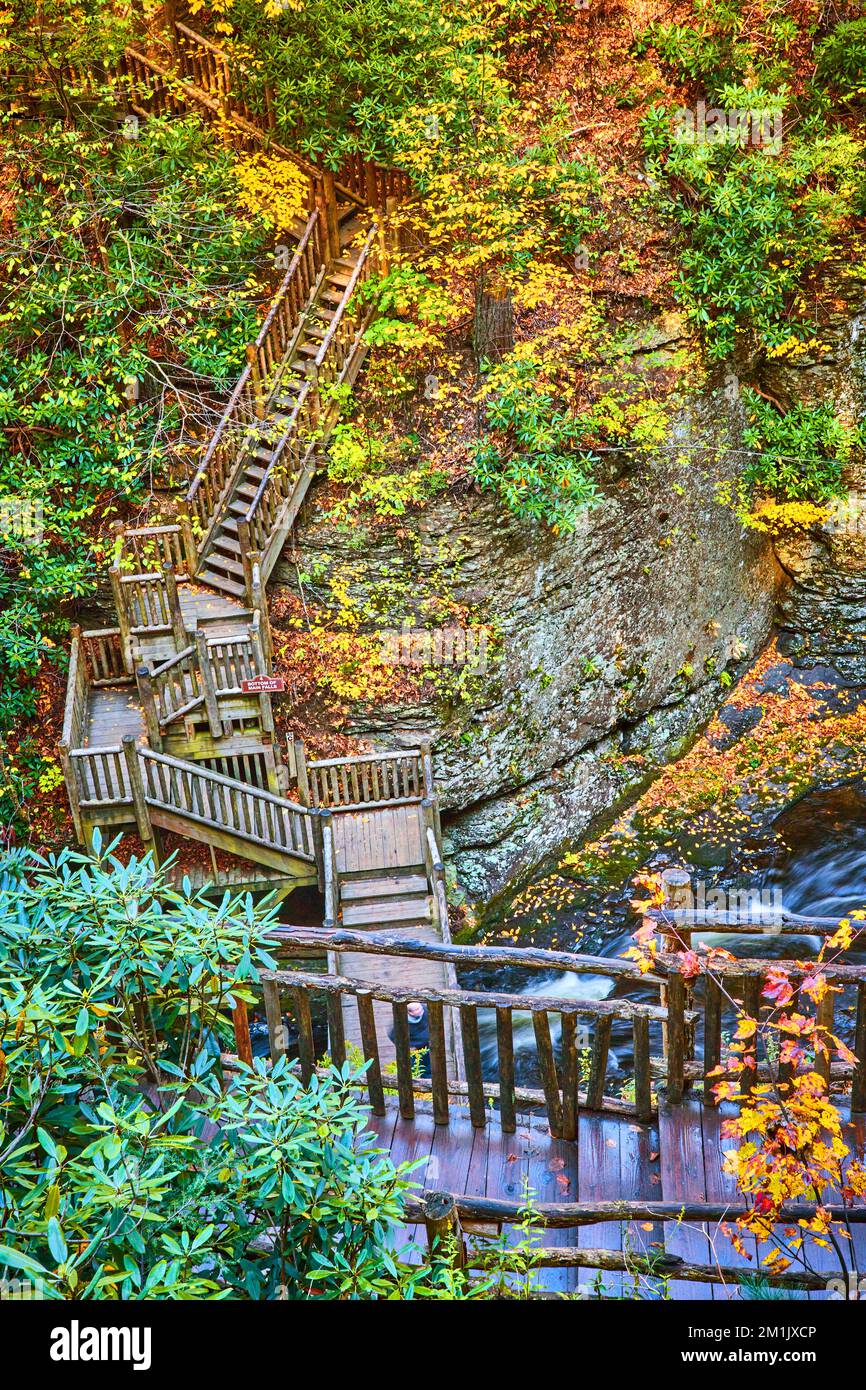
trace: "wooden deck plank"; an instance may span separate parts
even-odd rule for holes
[[[621,1124],[618,1119],[584,1111],[579,1114],[578,1131],[579,1159],[577,1193],[579,1200],[593,1201],[606,1200],[620,1196],[621,1180]],[[622,1250],[621,1223],[612,1222],[583,1227],[572,1235],[575,1243],[588,1248]],[[599,1273],[591,1270],[579,1270],[579,1282],[582,1287],[593,1288],[601,1287],[608,1296],[618,1297],[622,1289],[622,1276],[617,1273]],[[564,1193],[558,1200],[575,1200],[574,1194]]]
[[[530,1126],[531,1144],[529,1159],[529,1183],[537,1202],[576,1201],[578,1192],[579,1148],[576,1142],[554,1138],[548,1131],[546,1117],[533,1115]],[[579,1271],[574,1268],[545,1269],[538,1278],[538,1286],[546,1291],[565,1294],[578,1288]],[[575,1233],[566,1229],[550,1229],[545,1232],[540,1242],[551,1247],[572,1245]]]
[[[671,1106],[663,1102],[659,1108],[659,1122],[662,1195],[664,1200],[699,1202],[707,1200],[702,1148],[701,1104],[694,1100],[686,1100],[681,1105]],[[712,1260],[705,1226],[683,1224],[676,1229],[667,1223],[666,1247],[669,1253],[680,1255],[684,1260],[706,1264]],[[670,1286],[671,1296],[677,1299],[704,1300],[712,1297],[712,1293],[700,1285],[683,1281],[672,1280]]]
[[[620,1137],[620,1194],[625,1199],[659,1200],[661,1185],[659,1154],[659,1133],[656,1125],[643,1125],[629,1121],[622,1121]],[[621,1225],[621,1243],[623,1250],[638,1256],[645,1256],[664,1248],[664,1223],[630,1222]],[[658,1298],[662,1292],[661,1281],[641,1276],[624,1275],[622,1281],[624,1295],[650,1299]]]
[[[739,1196],[735,1177],[724,1171],[724,1154],[737,1144],[722,1134],[723,1122],[732,1107],[722,1106],[717,1109],[705,1106],[702,1110],[702,1128],[704,1165],[707,1199],[714,1202],[737,1201]],[[757,1268],[757,1245],[755,1239],[746,1232],[740,1236],[747,1252],[745,1256],[738,1253],[731,1240],[722,1229],[722,1223],[708,1223],[707,1228],[712,1260],[720,1266],[733,1266],[750,1270],[754,1273]],[[742,1297],[741,1291],[737,1286],[713,1286],[714,1301],[728,1301]]]

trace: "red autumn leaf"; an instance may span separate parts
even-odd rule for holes
[[[793,997],[794,991],[787,973],[779,967],[773,966],[768,970],[762,992],[763,997],[773,1000],[778,1007],[783,1007],[789,1003]]]
[[[680,972],[685,979],[690,979],[701,973],[701,968],[700,961],[695,951],[691,950],[679,954],[679,966]]]

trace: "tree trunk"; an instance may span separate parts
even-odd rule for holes
[[[497,360],[512,349],[514,338],[514,321],[511,291],[501,283],[490,279],[482,273],[476,287],[473,341],[476,358],[479,362],[483,359]]]

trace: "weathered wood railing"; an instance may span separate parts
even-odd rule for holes
[[[361,338],[372,316],[372,309],[368,306],[366,313],[349,313],[349,307],[358,291],[380,268],[384,274],[387,266],[380,254],[380,241],[382,230],[378,222],[374,222],[365,239],[336,311],[314,361],[312,376],[316,384],[323,415],[335,409],[334,404],[326,405],[322,400],[322,391],[326,388],[333,388],[352,378],[353,369],[357,360]]]
[[[264,423],[270,399],[279,386],[280,377],[292,359],[292,349],[302,325],[302,316],[324,273],[328,252],[320,214],[314,210],[255,341],[247,346],[247,364],[239,378],[184,500],[198,535],[197,548],[201,554],[250,449],[267,445],[272,432]]]
[[[138,754],[144,801],[160,824],[196,838],[195,827],[207,828],[212,834],[203,837],[213,842],[220,835],[258,845],[263,848],[316,863],[316,817],[308,810],[262,789],[232,780],[193,763],[140,748]]]
[[[468,1103],[472,1126],[484,1128],[490,1102],[497,1104],[502,1130],[514,1132],[518,1110],[544,1109],[553,1135],[575,1138],[579,1106],[593,1110],[605,1109],[647,1120],[652,1114],[650,1023],[663,1021],[666,1013],[659,1006],[616,999],[600,1001],[532,995],[363,984],[340,976],[293,971],[262,972],[272,1059],[286,1052],[283,1007],[288,1001],[298,1029],[301,1073],[308,1081],[317,1065],[310,1001],[317,993],[325,995],[328,1023],[328,1054],[340,1065],[346,1056],[343,1000],[355,1000],[367,1068],[365,1082],[373,1113],[384,1114],[387,1077],[383,1076],[374,1000],[391,1004],[397,1072],[395,1082],[401,1116],[414,1117],[416,1095],[431,1097],[435,1123],[447,1124],[453,1099]],[[531,949],[468,947],[408,940],[385,933],[293,928],[278,932],[281,943],[307,948],[315,943],[332,953],[347,952],[398,956],[470,966],[520,965],[522,969],[563,970],[659,983],[624,961]],[[614,1019],[632,1025],[635,1081],[635,1102],[605,1094],[611,1030]],[[513,1016],[530,1013],[542,1090],[515,1085]],[[414,1077],[406,1009],[412,999],[426,1004],[429,1029],[430,1079]],[[496,1013],[497,1081],[484,1082],[477,1014],[485,1009]],[[461,1038],[466,1082],[449,1075],[445,1033],[445,1010],[452,1010]],[[587,1085],[580,1090],[580,1053],[585,1050],[589,1064]],[[559,1060],[554,1049],[551,1021],[560,1023]],[[577,1024],[592,1029],[591,1041],[580,1036]]]
[[[163,571],[167,567],[173,570],[178,580],[191,577],[195,570],[196,554],[188,521],[185,514],[178,523],[144,527],[128,527],[121,523],[117,523],[114,556],[114,565],[122,575],[130,576]]]
[[[305,766],[304,785],[301,792],[311,806],[345,810],[356,810],[374,806],[405,804],[421,801],[432,790],[425,780],[424,751],[420,748],[384,754],[369,754],[343,758],[305,761],[302,746],[295,741],[294,766]]]
[[[411,190],[411,181],[403,170],[384,168],[356,153],[345,160],[336,176],[278,142],[274,133],[276,124],[272,91],[266,83],[258,92],[238,59],[221,46],[184,23],[176,21],[165,26],[163,50],[166,62],[157,60],[140,46],[127,47],[122,70],[132,98],[137,98],[161,113],[175,112],[184,106],[197,106],[208,119],[219,120],[240,148],[264,148],[292,161],[308,178],[310,204],[328,197],[330,189],[345,203],[385,208],[388,198],[405,198]]]
[[[107,813],[132,806],[132,798],[128,768],[122,744],[101,747],[72,748],[68,753],[73,793],[69,798],[78,817],[94,812]]]
[[[569,1203],[532,1203],[532,1224],[535,1231],[577,1229],[607,1223],[634,1223],[655,1231],[655,1242],[642,1241],[642,1248],[605,1249],[582,1244],[547,1246],[533,1243],[530,1259],[532,1269],[559,1268],[585,1269],[598,1272],[598,1296],[605,1296],[603,1274],[625,1275],[634,1288],[657,1292],[666,1281],[674,1280],[737,1289],[746,1279],[753,1283],[757,1272],[742,1265],[692,1261],[664,1249],[664,1226],[697,1228],[734,1221],[749,1208],[739,1200],[725,1203],[619,1200]],[[423,1224],[431,1256],[441,1261],[446,1250],[455,1265],[469,1270],[490,1267],[485,1255],[486,1237],[477,1235],[525,1224],[526,1204],[497,1199],[430,1190],[405,1197],[406,1218]],[[801,1268],[760,1272],[760,1282],[774,1288],[828,1293],[829,1273]],[[834,1221],[857,1225],[866,1223],[866,1206],[832,1205],[820,1208]],[[815,1203],[795,1203],[782,1208],[781,1219],[790,1225],[813,1220],[818,1209]],[[621,1294],[618,1280],[614,1282],[615,1297],[627,1296],[627,1285]]]
[[[177,585],[177,577],[173,568],[167,564],[161,572],[124,574],[116,566],[109,572],[127,671],[133,671],[138,640],[146,636],[172,635],[179,650],[186,646],[186,636]]]
[[[850,996],[856,1012],[851,1048],[857,1059],[856,1065],[830,1060],[830,1055],[819,1050],[814,1056],[813,1069],[823,1077],[831,1094],[849,1095],[852,1113],[866,1112],[866,966],[835,964],[816,966],[790,961],[745,959],[713,961],[706,975],[683,978],[681,957],[670,953],[657,955],[654,968],[666,979],[668,1017],[666,1047],[666,1091],[669,1102],[678,1104],[687,1090],[698,1080],[703,1080],[704,1104],[715,1105],[715,1071],[726,1059],[722,1037],[735,1031],[737,1020],[753,1019],[759,1024],[772,1016],[777,1024],[781,1009],[762,993],[770,972],[783,968],[794,987],[818,969],[830,987],[816,1008],[817,1024],[831,1033],[839,1031],[835,1018],[842,1000]],[[771,1081],[786,1084],[792,1071],[783,1063],[757,1058],[757,1038],[744,1054],[734,1077],[744,1095],[750,1093],[756,1084]],[[696,996],[700,1001],[703,1026],[701,1056],[697,1057],[696,1029],[686,1021]]]
[[[119,77],[134,110],[143,115],[179,115],[192,108],[207,120],[219,122],[221,133],[238,149],[263,150],[293,163],[306,179],[308,210],[316,201],[337,195],[345,202],[359,206],[363,204],[362,196],[334,179],[332,175],[314,165],[296,151],[288,149],[275,139],[271,130],[251,118],[243,100],[226,88],[222,75],[226,70],[215,55],[210,66],[198,58],[208,41],[202,39],[198,54],[192,55],[188,40],[177,45],[177,61],[163,62],[133,45],[126,47],[120,66]],[[192,76],[193,65],[201,77],[213,76],[218,85],[207,88]]]
[[[159,750],[161,746],[161,730],[176,720],[183,718],[204,705],[205,697],[196,645],[191,644],[150,671],[146,666],[138,669],[137,678],[151,746]]]
[[[733,911],[691,908],[688,873],[673,868],[662,875],[666,906],[648,911],[645,921],[656,924],[660,947],[654,966],[665,982],[662,996],[668,1011],[664,1042],[667,1099],[677,1104],[696,1081],[703,1081],[704,1104],[715,1105],[716,1069],[728,1060],[722,1041],[743,1017],[759,1023],[771,1017],[777,1025],[781,1009],[771,994],[763,995],[770,973],[784,970],[795,992],[787,1009],[797,1009],[799,982],[819,971],[829,987],[816,1006],[816,1024],[830,1034],[839,1031],[842,999],[850,998],[850,1007],[856,1011],[851,1049],[857,1059],[856,1064],[831,1061],[829,1051],[815,1051],[813,1069],[823,1077],[830,1094],[849,1094],[852,1113],[866,1112],[866,966],[840,963],[838,950],[831,961],[819,965],[785,959],[698,959],[698,973],[684,965],[683,953],[691,948],[693,935],[707,932],[752,938],[757,935],[796,936],[827,936],[837,931],[840,919],[801,915],[758,902]],[[757,1058],[757,1031],[735,1075],[743,1094],[749,1094],[757,1083],[771,1081],[783,1085],[790,1079],[791,1069],[785,1063]],[[697,997],[702,1005],[702,1030],[687,1021]]]
[[[73,641],[77,636],[84,659],[88,687],[95,688],[123,683],[129,680],[125,665],[120,629],[104,629],[83,631],[73,626]]]

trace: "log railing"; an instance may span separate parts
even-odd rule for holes
[[[80,631],[79,638],[86,666],[88,686],[96,688],[124,683],[129,677],[125,667],[123,645],[119,628]]]
[[[725,1061],[723,1037],[734,1032],[738,1019],[755,1019],[759,1025],[773,1014],[777,1024],[780,1011],[774,1002],[762,996],[769,971],[783,967],[793,986],[819,969],[831,988],[817,1006],[817,1023],[832,1034],[840,1029],[835,1016],[850,1005],[856,1010],[851,1048],[857,1059],[856,1065],[834,1061],[818,1051],[813,1061],[814,1070],[823,1077],[831,1094],[849,1095],[852,1114],[866,1111],[866,966],[837,964],[816,966],[789,961],[745,959],[731,961],[713,960],[708,973],[695,979],[683,977],[681,958],[665,952],[655,958],[654,968],[666,981],[668,1019],[666,1042],[666,1094],[670,1103],[679,1103],[688,1089],[702,1079],[704,1104],[715,1105],[716,1068]],[[785,1066],[758,1059],[753,1048],[742,1057],[742,1066],[733,1077],[746,1095],[757,1085],[770,1080],[785,1084],[791,1073]],[[703,1024],[700,1051],[693,1026],[686,1021],[697,996]]]
[[[168,812],[180,821],[208,827],[217,832],[297,858],[315,862],[314,816],[306,809],[264,790],[214,773],[200,765],[140,748],[138,754],[142,776],[144,800],[151,810]]]
[[[815,1052],[813,1068],[823,1078],[830,1094],[850,1094],[851,1113],[866,1112],[866,966],[832,962],[818,965],[778,959],[713,959],[696,973],[690,968],[686,974],[680,952],[690,949],[694,933],[709,932],[736,935],[825,936],[838,930],[839,919],[795,914],[757,903],[740,912],[690,908],[688,873],[671,868],[661,874],[666,906],[649,911],[644,920],[656,924],[660,950],[654,959],[654,969],[666,980],[661,994],[669,1015],[664,1034],[666,1093],[670,1103],[679,1103],[694,1083],[702,1080],[704,1104],[715,1105],[716,1069],[727,1061],[723,1040],[742,1018],[755,1020],[760,1027],[735,1076],[744,1095],[750,1093],[756,1084],[768,1081],[783,1085],[790,1079],[790,1067],[758,1058],[756,1049],[761,1023],[772,1014],[776,1025],[781,1011],[770,995],[763,996],[769,973],[783,969],[795,991],[790,1008],[796,1008],[797,983],[818,969],[830,987],[816,1007],[816,1022],[829,1033],[839,1033],[843,1007],[855,1012],[851,1049],[858,1060],[853,1064],[830,1060],[829,1053]],[[687,1021],[697,999],[701,1006],[701,1029]]]
[[[341,182],[294,150],[290,150],[275,139],[269,119],[261,120],[248,104],[249,90],[239,68],[219,46],[182,24],[176,24],[168,64],[132,45],[125,49],[120,69],[122,81],[133,104],[144,114],[178,114],[192,106],[206,119],[219,122],[222,129],[235,146],[242,149],[263,149],[293,163],[307,179],[308,208],[327,197],[336,195],[349,205],[362,206],[366,200],[363,192]],[[370,187],[376,187],[375,176],[370,177]]]
[[[298,246],[255,341],[247,347],[247,364],[236,384],[185,498],[195,531],[198,551],[202,552],[248,454],[258,441],[266,444],[269,432],[265,422],[268,404],[291,357],[304,312],[322,276],[327,259],[319,212],[312,212]]]
[[[263,731],[273,733],[269,696],[244,693],[243,682],[267,672],[267,664],[262,645],[260,615],[255,611],[250,627],[245,631],[208,637],[205,628],[198,628],[189,644],[152,670],[145,666],[138,669],[137,679],[151,747],[161,752],[163,729],[199,711],[206,716],[213,738],[220,739],[226,731],[226,721],[238,715],[238,700],[245,701],[259,709]]]
[[[204,704],[205,697],[196,647],[193,643],[151,670],[144,666],[138,670],[137,677],[151,745],[159,750],[161,743],[161,729],[190,714]]]
[[[490,1101],[498,1105],[500,1125],[505,1132],[515,1132],[517,1111],[535,1108],[545,1111],[552,1134],[572,1139],[576,1136],[578,1108],[613,1111],[647,1121],[652,1115],[650,1023],[664,1021],[665,1011],[656,1005],[617,999],[598,1001],[536,995],[363,983],[340,976],[292,971],[262,971],[272,1059],[284,1054],[286,1045],[282,1017],[287,1003],[297,1024],[299,1060],[303,1077],[308,1081],[318,1064],[311,1020],[310,996],[325,995],[328,1023],[328,1054],[339,1066],[346,1057],[344,1003],[357,1008],[366,1066],[365,1082],[373,1114],[385,1114],[385,1085],[394,1085],[402,1118],[413,1119],[417,1096],[431,1098],[435,1123],[448,1124],[451,1104],[456,1100],[468,1105],[473,1127],[486,1126]],[[494,966],[519,961],[522,968],[551,970],[550,956],[561,962],[564,953],[460,946],[405,940],[390,934],[293,928],[278,932],[281,943],[307,948],[316,943],[329,951],[391,955],[458,964]],[[634,1036],[635,1102],[605,1094],[611,1030],[614,1020],[630,1024]],[[541,1090],[516,1086],[513,1035],[514,1014],[531,1014],[535,1041],[535,1060],[542,1082]],[[413,999],[426,1003],[430,1036],[430,1080],[413,1076],[406,1006]],[[384,1077],[380,1058],[381,1044],[374,1000],[391,1005],[396,1063],[396,1083]],[[492,1010],[496,1020],[497,1080],[483,1080],[478,1013]],[[567,956],[569,971],[635,978],[638,973],[625,962],[593,957]],[[465,1082],[449,1073],[446,1039],[446,1010],[450,1010],[461,1040]],[[584,1089],[580,1084],[580,1053],[586,1051],[589,1078]],[[551,1023],[559,1026],[559,1044],[555,1049]]]
[[[125,574],[116,566],[109,571],[126,670],[130,673],[134,670],[140,638],[171,634],[179,651],[188,644],[179,598],[177,576],[173,566],[167,564],[161,572]]]
[[[332,388],[342,383],[349,375],[357,357],[361,336],[371,317],[370,313],[359,318],[357,314],[349,314],[348,308],[359,287],[368,281],[379,269],[378,247],[381,230],[378,223],[374,222],[365,239],[348,282],[345,287],[339,304],[316,356],[314,364],[314,377],[320,397],[324,387]]]
[[[100,748],[74,748],[70,750],[69,756],[76,807],[79,813],[130,805],[132,800],[128,772],[122,745],[111,745]]]
[[[619,1297],[628,1296],[628,1283],[657,1297],[662,1286],[671,1280],[736,1289],[746,1281],[754,1282],[755,1271],[736,1265],[689,1260],[664,1248],[664,1227],[700,1227],[734,1221],[749,1210],[743,1202],[681,1202],[620,1200],[570,1203],[532,1203],[532,1224],[535,1231],[578,1229],[608,1223],[638,1223],[645,1228],[655,1228],[656,1241],[641,1248],[594,1248],[581,1236],[581,1244],[533,1244],[530,1259],[531,1269],[568,1268],[596,1271],[600,1287],[597,1296],[604,1296],[603,1272],[627,1277],[621,1294],[618,1276],[613,1283]],[[526,1204],[457,1193],[427,1190],[408,1194],[403,1202],[407,1219],[423,1225],[432,1259],[442,1261],[444,1253],[457,1265],[468,1270],[489,1268],[486,1237],[491,1233],[526,1224]],[[784,1268],[780,1271],[760,1270],[760,1283],[781,1289],[827,1292],[830,1277],[826,1271]],[[835,1222],[860,1225],[866,1222],[866,1206],[833,1205],[820,1208]],[[819,1208],[813,1203],[796,1203],[783,1207],[779,1218],[788,1224],[813,1221]]]
[[[388,198],[406,198],[411,191],[411,182],[405,171],[383,167],[357,153],[348,156],[335,176],[274,139],[275,121],[272,90],[266,83],[258,93],[243,68],[244,64],[212,40],[177,20],[167,28],[167,66],[135,46],[127,48],[123,68],[132,93],[162,112],[178,110],[178,105],[197,105],[208,118],[220,120],[241,147],[261,147],[292,161],[309,179],[310,206],[326,192],[328,181],[343,203],[385,208]]]
[[[264,578],[268,577],[316,468],[318,412],[317,395],[309,379],[303,385],[290,417],[275,446],[265,473],[243,519],[243,524],[247,527],[251,549],[261,555]]]

